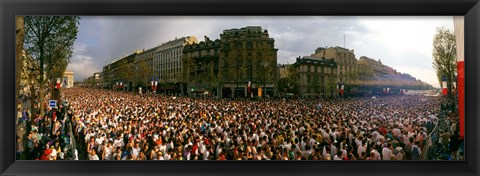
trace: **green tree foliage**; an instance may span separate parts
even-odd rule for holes
[[[447,86],[450,91],[452,87],[452,82],[456,73],[456,47],[455,36],[454,32],[444,27],[440,27],[436,29],[433,41],[433,49],[432,53],[433,57],[433,66],[436,71],[438,79],[441,86],[442,81],[442,77],[444,74],[447,78]],[[449,97],[452,98],[452,96],[450,93]]]
[[[35,60],[38,60],[40,68],[39,67],[40,79],[39,84],[40,102],[44,102],[45,86],[49,78],[60,75],[65,71],[66,65],[68,65],[73,49],[73,44],[77,37],[79,21],[80,17],[76,16],[25,16],[25,44],[24,48],[30,53]],[[44,114],[44,109],[40,108],[42,117]],[[56,80],[52,80],[54,83]],[[44,77],[46,74],[47,78]]]
[[[137,82],[137,86],[147,86],[145,87],[151,86],[151,82],[150,82],[153,75],[153,71],[151,67],[149,67],[146,61],[141,61],[136,64],[135,77],[135,82]]]

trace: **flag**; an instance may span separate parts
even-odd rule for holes
[[[464,109],[465,101],[464,103],[465,98],[464,91],[464,16],[454,16],[454,27],[456,43],[457,51],[456,49],[457,55],[457,81],[458,85],[457,89],[458,95],[459,119],[459,124],[460,128],[459,131],[459,135],[461,139],[464,139],[464,123],[465,107]],[[479,59],[477,58],[471,58],[474,59]]]
[[[442,95],[445,95],[443,96],[447,95],[448,91],[447,90],[447,79],[445,75],[443,75],[442,78]]]
[[[57,78],[57,81],[56,86],[58,90],[60,87],[61,79],[59,78]]]

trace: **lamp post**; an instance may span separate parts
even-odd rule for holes
[[[240,75],[239,69],[242,63],[241,64],[241,60],[238,59],[236,65],[236,72],[237,70],[236,75],[237,76],[236,83],[236,89],[234,91],[234,96],[232,97],[236,98],[238,95],[237,90],[238,92],[239,86],[239,73]]]
[[[33,69],[30,74],[31,84],[31,105],[30,109],[31,109],[30,115],[31,113],[31,117],[30,120],[33,116],[34,112],[34,103],[35,99],[33,98],[35,98],[34,83],[35,83],[34,80],[34,76]]]
[[[266,96],[266,75],[265,77],[266,70],[269,64],[268,62],[264,62],[262,63],[263,69],[263,81],[264,95],[262,96]]]
[[[453,88],[452,92],[453,94],[454,99],[456,99],[457,95],[456,97],[457,91],[457,75],[454,75],[454,79],[452,84],[454,85],[452,86]]]

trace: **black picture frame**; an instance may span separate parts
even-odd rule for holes
[[[480,7],[479,0],[321,0],[206,0],[202,1],[194,0],[138,0],[107,0],[103,1],[87,0],[0,0],[1,23],[0,72],[1,76],[0,85],[0,140],[0,175],[140,175],[289,175],[353,175],[357,176],[370,175],[457,175],[470,176],[479,175],[479,144],[478,87],[478,63],[479,55]],[[466,94],[465,139],[466,161],[378,161],[317,162],[307,161],[271,161],[265,162],[243,161],[239,162],[231,161],[190,161],[186,162],[176,161],[153,162],[129,161],[106,162],[100,161],[15,161],[15,140],[14,121],[16,107],[14,98],[15,52],[15,25],[14,20],[16,15],[195,15],[232,15],[236,16],[269,15],[279,16],[318,15],[362,16],[366,15],[437,16],[460,16],[465,15],[465,90]]]

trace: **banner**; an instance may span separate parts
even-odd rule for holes
[[[446,81],[442,81],[442,95],[447,95],[448,91],[447,90],[447,82]]]
[[[56,87],[58,90],[60,88],[60,84],[61,80],[60,78],[57,78]]]
[[[465,101],[464,88],[465,84],[464,79],[464,16],[454,16],[454,27],[456,43],[457,61],[457,79],[458,87],[457,85],[458,96],[459,124],[460,128],[459,131],[459,135],[462,140],[464,139],[464,135],[465,113],[465,104],[464,99]],[[473,59],[480,59],[478,58],[470,58]]]

